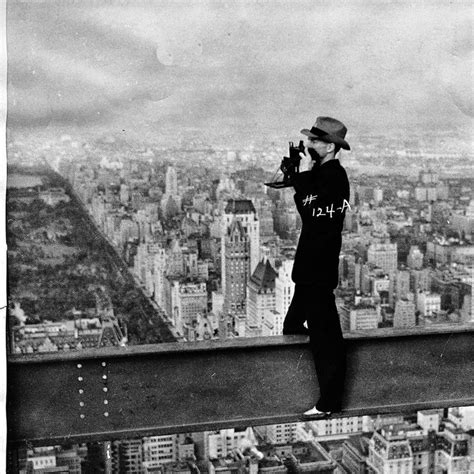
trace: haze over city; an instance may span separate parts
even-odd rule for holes
[[[110,132],[125,137],[168,142],[178,135],[205,135],[212,143],[247,142],[258,136],[290,138],[302,128],[312,124],[316,115],[334,115],[348,124],[350,138],[356,142],[358,133],[397,133],[422,134],[439,130],[464,130],[467,136],[472,125],[472,34],[469,2],[392,3],[352,2],[338,6],[325,2],[216,2],[212,1],[137,3],[132,4],[89,2],[79,5],[50,2],[37,3],[11,2],[7,5],[8,74],[8,125],[11,132],[27,128],[30,132],[55,133],[59,130],[90,137]]]

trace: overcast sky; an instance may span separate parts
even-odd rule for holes
[[[209,136],[230,135],[244,139],[253,134],[283,135],[312,125],[316,115],[332,115],[344,121],[350,130],[382,133],[386,130],[446,130],[472,126],[472,8],[469,2],[434,1],[422,2],[351,1],[336,7],[336,2],[294,1],[229,2],[185,1],[130,2],[128,6],[95,0],[76,6],[53,2],[7,3],[9,126],[39,128],[47,126],[115,133],[125,130],[132,135],[148,135],[160,129],[205,131]]]

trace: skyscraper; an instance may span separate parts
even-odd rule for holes
[[[247,291],[247,315],[246,336],[254,335],[258,336],[262,334],[262,325],[264,321],[266,311],[271,310],[275,310],[275,280],[277,273],[273,268],[268,260],[260,261],[248,282]]]
[[[368,262],[374,264],[385,271],[390,275],[394,274],[397,269],[397,243],[372,243],[368,249]]]
[[[174,167],[171,166],[167,168],[166,176],[165,189],[165,193],[173,196],[178,194],[177,172],[176,171]]]
[[[254,430],[259,436],[265,442],[273,444],[280,444],[291,443],[297,441],[297,431],[298,423],[287,423],[285,424],[279,424],[260,426],[254,427]]]
[[[439,294],[422,292],[421,291],[416,294],[416,309],[419,310],[422,316],[429,316],[436,312],[440,311],[441,307],[441,298]]]
[[[175,462],[178,458],[177,454],[178,448],[178,444],[177,435],[172,434],[170,435],[152,436],[143,438],[143,466],[149,469],[152,465],[157,471],[157,467],[169,462]]]
[[[222,273],[224,302],[224,313],[245,313],[246,297],[247,284],[250,272],[250,239],[246,229],[239,220],[233,220],[226,233],[223,237]]]
[[[393,322],[393,328],[407,328],[416,326],[415,303],[413,300],[409,300],[405,298],[401,298],[396,300]]]
[[[393,425],[388,427],[383,427],[380,431],[376,431],[370,441],[369,448],[369,453],[368,464],[376,473],[395,472],[406,474],[413,473],[413,452],[407,437],[406,431],[401,428],[397,430]]]
[[[207,298],[206,283],[182,277],[176,277],[168,276],[165,281],[166,285],[165,292],[166,310],[177,331],[182,335],[185,333],[185,327],[190,326],[199,321],[207,312]]]
[[[278,275],[275,280],[275,308],[278,313],[275,318],[275,325],[274,334],[282,334],[283,326],[283,322],[291,302],[293,295],[295,285],[291,278],[291,274],[293,265],[293,260],[284,260],[281,266],[278,270]]]
[[[350,304],[344,305],[341,309],[341,324],[343,331],[349,331],[370,330],[377,329],[380,318],[380,307],[367,303],[364,302],[356,304]]]
[[[223,429],[216,431],[212,431],[204,432],[204,456],[210,459],[224,458],[236,448],[238,448],[244,443],[252,445],[256,445],[257,441],[253,429],[250,427],[236,429],[238,428]]]
[[[167,169],[165,180],[165,192],[162,197],[161,202],[161,207],[163,214],[167,217],[171,217],[177,213],[181,208],[181,197],[178,192],[177,174],[175,168],[170,166]]]
[[[141,474],[142,470],[142,463],[143,459],[142,452],[142,439],[125,439],[127,440],[114,441],[112,444],[112,468],[113,472],[126,472],[132,474]]]
[[[390,279],[389,302],[392,307],[393,307],[398,299],[406,298],[410,290],[410,272],[406,270],[398,270],[393,274],[392,274]]]
[[[247,283],[250,276],[257,266],[259,259],[259,223],[254,205],[251,200],[237,200],[231,199],[227,203],[222,216],[221,239],[221,267],[222,289],[224,297],[224,311],[245,311]]]
[[[152,256],[152,279],[153,297],[156,303],[163,309],[165,304],[164,297],[165,274],[166,272],[166,254],[165,249],[161,248]]]
[[[221,235],[225,235],[226,231],[234,219],[240,221],[243,226],[246,230],[250,240],[250,274],[254,271],[259,261],[259,245],[260,247],[259,230],[260,224],[257,215],[256,210],[251,200],[236,200],[232,199],[228,201],[223,214]]]

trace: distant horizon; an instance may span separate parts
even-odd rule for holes
[[[274,130],[273,136],[268,134],[250,133],[246,135],[240,131],[239,137],[232,137],[227,134],[211,133],[207,130],[182,127],[175,130],[149,130],[145,133],[138,133],[128,130],[124,133],[122,130],[109,127],[84,127],[80,128],[69,126],[51,124],[47,127],[23,127],[7,126],[7,143],[26,139],[60,141],[68,136],[73,141],[91,143],[106,140],[112,138],[117,142],[122,141],[131,145],[139,144],[161,148],[186,147],[186,142],[192,142],[197,141],[210,148],[246,149],[266,143],[279,147],[286,148],[289,141],[305,140],[305,136],[300,133],[300,128],[292,131]],[[442,139],[449,138],[458,143],[459,149],[467,153],[472,152],[472,127],[467,125],[463,128],[459,127],[453,128],[423,130],[423,129],[402,128],[383,131],[360,131],[352,129],[348,131],[347,139],[351,144],[352,150],[343,154],[350,157],[360,147],[360,143],[366,140],[386,137],[388,143],[400,138],[400,149],[405,147],[404,141],[408,142],[419,139],[428,140],[432,138]],[[350,122],[346,123],[350,128]]]

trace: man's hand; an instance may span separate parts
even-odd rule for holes
[[[309,152],[307,147],[305,147],[304,152],[304,153],[300,152],[300,154],[299,154],[301,158],[300,166],[299,168],[300,172],[308,171],[312,169],[313,168],[314,162]]]

